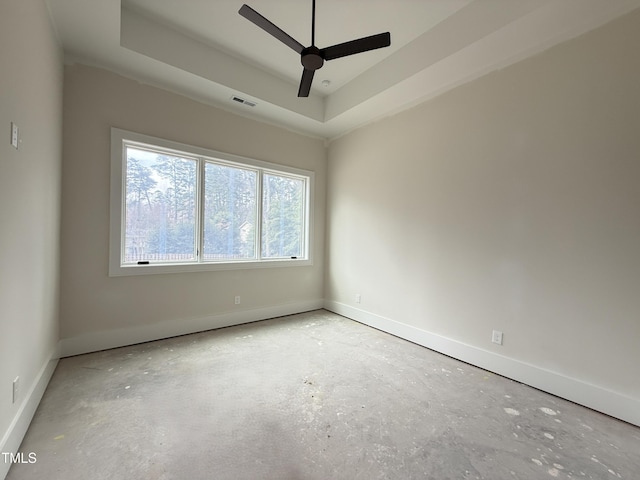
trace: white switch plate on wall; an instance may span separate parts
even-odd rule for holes
[[[18,126],[14,123],[12,121],[11,126],[11,145],[18,149],[19,139],[19,130]]]
[[[12,403],[14,404],[18,401],[19,397],[19,380],[20,380],[19,376],[14,379],[13,384],[13,394]]]

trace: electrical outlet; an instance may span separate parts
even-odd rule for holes
[[[18,401],[19,397],[19,380],[20,380],[19,376],[14,379],[13,384],[13,392],[12,403],[14,404]]]
[[[235,296],[235,305],[239,305],[241,302],[241,297],[239,296]]]
[[[355,295],[355,302],[358,304],[362,303],[361,302],[361,293],[360,295],[359,293]]]
[[[503,344],[503,332],[495,330],[493,330],[492,337],[492,342],[496,344],[501,345]]]

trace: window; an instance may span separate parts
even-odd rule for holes
[[[311,264],[310,247],[312,172],[282,166],[167,141],[113,128],[112,136],[110,275],[129,275],[238,268]]]

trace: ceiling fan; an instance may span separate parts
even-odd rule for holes
[[[311,46],[306,47],[250,7],[244,3],[238,13],[297,52],[301,57],[301,62],[304,68],[297,97],[308,97],[315,72],[322,67],[325,61],[343,57],[376,49],[390,46],[390,33],[386,32],[362,38],[320,49],[315,46],[315,0],[312,0],[312,23]]]

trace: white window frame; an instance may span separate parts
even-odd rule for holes
[[[110,243],[109,254],[109,276],[124,276],[241,269],[305,266],[313,265],[312,245],[313,229],[313,205],[315,177],[314,172],[189,145],[111,127]],[[155,150],[160,150],[172,155],[197,158],[199,167],[197,241],[201,246],[202,242],[201,200],[203,195],[203,169],[206,161],[257,170],[259,187],[256,200],[258,207],[258,224],[262,223],[262,177],[264,173],[295,177],[305,179],[305,207],[303,232],[305,236],[302,247],[303,253],[301,257],[291,258],[261,258],[261,227],[257,228],[256,238],[258,259],[240,260],[202,261],[201,247],[195,261],[180,263],[121,264],[124,245],[125,215],[126,146]]]

